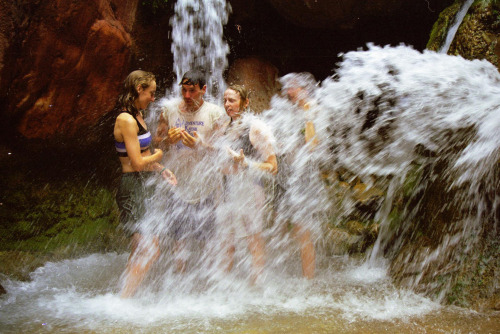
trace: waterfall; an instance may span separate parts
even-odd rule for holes
[[[453,23],[449,29],[445,41],[441,47],[438,51],[440,53],[444,53],[445,55],[448,51],[451,44],[452,43],[456,33],[464,18],[472,4],[473,4],[474,0],[467,0],[462,6],[460,10],[456,15]]]
[[[321,156],[328,157],[326,164],[333,170],[347,170],[365,180],[375,180],[384,187],[386,196],[375,218],[381,223],[379,237],[371,255],[371,260],[387,256],[392,262],[392,269],[398,267],[406,274],[405,282],[421,290],[425,280],[427,291],[447,291],[450,282],[439,284],[439,277],[451,277],[451,273],[463,264],[463,260],[474,248],[486,224],[493,224],[493,231],[498,225],[498,162],[500,158],[500,137],[497,130],[500,125],[500,76],[497,69],[489,62],[476,60],[472,61],[428,51],[421,53],[405,46],[380,48],[370,45],[368,51],[346,53],[336,75],[324,81],[316,93],[320,106],[318,116],[319,131],[325,139]],[[352,204],[344,202],[338,209],[340,217],[349,215],[353,208]],[[434,245],[414,244],[419,233],[434,241]],[[408,186],[409,178],[414,184]]]
[[[226,56],[230,50],[223,38],[223,27],[227,22],[231,7],[223,0],[177,0],[175,7],[175,15],[171,18],[172,34],[172,44],[171,48],[174,58],[174,70],[178,79],[173,86],[173,92],[179,93],[178,85],[184,73],[191,68],[200,67],[207,72],[207,92],[209,97],[219,100],[222,95],[225,85],[222,75],[227,66]]]
[[[190,261],[185,273],[177,271],[170,232],[172,215],[183,214],[182,209],[168,204],[171,187],[158,178],[150,178],[159,187],[153,197],[147,199],[148,211],[140,225],[141,233],[158,235],[161,255],[133,298],[121,299],[118,292],[119,280],[129,254],[97,253],[74,259],[46,263],[31,273],[29,282],[1,276],[1,283],[8,293],[0,297],[0,331],[7,333],[27,332],[174,333],[292,332],[297,333],[326,332],[352,333],[369,332],[434,332],[454,330],[461,332],[493,332],[498,329],[498,314],[491,317],[461,309],[444,307],[434,300],[395,285],[388,271],[400,272],[407,285],[421,292],[436,292],[438,302],[451,286],[450,277],[474,249],[486,223],[498,229],[500,201],[498,193],[500,186],[500,76],[497,69],[485,60],[470,60],[429,51],[419,52],[403,44],[397,47],[368,45],[368,50],[347,52],[335,73],[311,90],[311,114],[300,113],[283,95],[274,96],[269,109],[260,116],[273,131],[278,155],[294,154],[298,160],[291,170],[289,199],[302,219],[302,227],[312,232],[317,250],[317,273],[313,280],[302,279],[300,269],[300,253],[286,217],[278,211],[268,216],[263,234],[266,241],[266,265],[261,280],[255,286],[248,283],[252,264],[247,241],[241,238],[235,241],[235,264],[231,273],[221,271],[221,240],[216,237],[189,245],[181,255]],[[186,69],[203,65],[209,72],[209,94],[216,100],[225,86],[222,77],[228,48],[222,39],[222,26],[227,20],[228,9],[224,1],[178,0],[172,21],[174,65],[178,81]],[[327,242],[343,242],[328,238],[328,227],[346,222],[358,204],[334,181],[328,192],[322,188],[320,174],[326,170],[344,175],[345,180],[360,179],[368,185],[382,189],[384,195],[373,219],[380,223],[378,238],[367,260],[344,254],[330,254],[322,246]],[[215,153],[207,156],[193,170],[201,185],[197,192],[206,192],[210,180],[219,175],[227,141],[214,142]],[[242,187],[236,199],[220,209],[226,212],[252,210],[247,189]],[[318,144],[313,151],[304,144],[304,122],[314,120]],[[269,186],[270,179],[257,174],[239,180],[244,187],[253,182]]]

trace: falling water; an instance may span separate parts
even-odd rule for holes
[[[218,100],[222,95],[224,88],[223,72],[227,66],[227,56],[229,48],[223,37],[223,26],[227,23],[230,7],[224,0],[185,0],[176,2],[175,15],[171,18],[172,34],[172,44],[171,48],[174,58],[174,70],[178,79],[174,84],[173,91],[178,93],[177,84],[187,70],[198,67],[203,68],[207,73],[207,92],[209,96],[214,97]]]
[[[438,52],[441,53],[447,53],[451,44],[452,43],[456,33],[464,18],[472,4],[473,4],[474,0],[467,0],[462,6],[460,10],[455,17],[453,24],[451,26],[448,31],[445,41],[441,47]]]

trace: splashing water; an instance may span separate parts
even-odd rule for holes
[[[499,114],[500,78],[496,69],[485,61],[471,61],[432,52],[421,53],[405,46],[380,48],[369,44],[368,51],[347,52],[336,74],[314,89],[313,115],[319,142],[314,150],[303,144],[303,127],[308,118],[283,97],[275,96],[262,117],[274,133],[278,155],[293,153],[295,161],[288,173],[288,203],[295,205],[303,227],[314,232],[317,251],[317,275],[310,281],[301,278],[298,245],[286,228],[289,212],[276,210],[269,202],[265,212],[249,212],[265,216],[266,268],[257,286],[249,285],[251,261],[246,240],[236,241],[236,263],[230,274],[221,270],[222,249],[217,236],[189,244],[179,255],[190,263],[184,275],[176,271],[176,258],[172,253],[172,217],[184,213],[166,198],[173,195],[169,186],[156,180],[157,192],[148,200],[149,210],[140,227],[143,232],[160,236],[161,255],[135,297],[127,300],[118,297],[119,280],[127,259],[127,254],[95,254],[84,258],[47,264],[32,273],[30,283],[2,278],[2,284],[9,293],[0,298],[0,331],[5,332],[158,332],[207,333],[262,330],[303,333],[318,332],[404,332],[454,330],[457,326],[465,331],[479,330],[490,318],[471,321],[471,312],[451,310],[413,292],[394,287],[388,275],[390,266],[385,258],[394,261],[402,249],[423,204],[417,201],[415,206],[405,208],[401,225],[395,230],[391,228],[390,212],[409,174],[415,169],[425,172],[410,198],[420,198],[421,189],[436,179],[442,180],[445,191],[451,192],[449,205],[459,208],[460,215],[453,216],[453,226],[440,237],[438,247],[424,251],[412,260],[398,260],[419,274],[437,261],[454,261],[458,245],[471,248],[482,225],[482,221],[498,209],[498,195],[490,205],[483,204],[500,187],[494,175],[495,165],[500,158]],[[383,185],[386,197],[375,218],[381,222],[381,230],[368,262],[347,256],[332,256],[323,249],[326,219],[337,223],[355,209],[352,201],[332,201],[332,195],[323,189],[319,175],[324,168],[331,170],[346,170],[362,179]],[[227,8],[223,1],[178,1],[173,20],[175,69],[179,78],[187,68],[198,65],[209,66],[213,79],[211,96],[219,96],[223,87],[222,72],[226,65],[227,46],[213,37],[222,35],[221,22],[227,21]],[[227,158],[225,147],[232,144],[223,140],[214,143],[215,151],[202,157],[191,172],[200,184],[189,196],[195,197],[216,188],[220,181],[220,166]],[[232,206],[223,210],[246,210],[244,187]],[[207,28],[200,13],[213,22],[217,21],[220,28]],[[422,277],[416,274],[410,282],[412,287],[420,284]],[[274,182],[263,175],[250,175],[270,183]],[[176,166],[173,158],[166,163]]]
[[[496,130],[500,124],[500,77],[496,68],[487,61],[468,61],[460,57],[452,57],[427,51],[422,54],[406,46],[380,48],[370,45],[368,51],[347,53],[335,76],[325,81],[316,93],[322,112],[318,114],[319,131],[325,139],[322,156],[328,156],[330,168],[334,170],[346,169],[365,180],[385,180],[386,198],[376,217],[381,223],[381,230],[371,258],[387,256],[393,260],[402,253],[403,247],[411,247],[409,240],[419,224],[429,224],[428,227],[420,226],[420,232],[427,230],[438,246],[428,247],[413,245],[417,250],[398,260],[412,278],[409,285],[416,286],[432,275],[428,289],[449,289],[436,284],[437,278],[460,266],[464,255],[472,249],[486,222],[493,222],[495,231],[498,221],[498,181],[497,174],[500,155],[500,137]],[[420,180],[413,189],[406,206],[400,212],[402,219],[396,227],[390,215],[403,191],[408,177],[416,172]],[[443,206],[426,216],[434,202]],[[353,207],[348,205],[341,210],[350,211]],[[437,198],[447,198],[439,203]]]

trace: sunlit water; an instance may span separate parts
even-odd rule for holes
[[[117,280],[125,264],[127,254],[94,254],[80,259],[47,264],[32,273],[30,282],[2,281],[9,294],[0,298],[0,332],[5,333],[219,333],[249,332],[268,333],[336,333],[379,333],[392,330],[402,333],[424,333],[428,332],[455,333],[494,333],[498,324],[498,315],[483,315],[460,309],[446,308],[410,291],[396,289],[392,286],[383,266],[369,267],[356,260],[346,257],[334,257],[323,263],[317,279],[313,281],[306,281],[294,275],[279,274],[269,270],[263,283],[257,286],[249,286],[246,281],[234,276],[227,277],[209,287],[200,287],[198,292],[189,292],[174,287],[147,289],[132,299],[120,299],[117,294]],[[163,277],[166,287],[180,279],[175,274],[167,274]]]

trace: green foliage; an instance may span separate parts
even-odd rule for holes
[[[153,13],[157,13],[158,12],[166,9],[167,8],[168,0],[143,0],[142,3],[143,7],[144,6],[150,7]]]
[[[461,279],[459,279],[452,288],[450,293],[447,296],[447,300],[449,304],[456,305],[462,307],[468,307],[469,305],[467,301],[469,297],[468,298],[467,290],[469,284],[465,281]]]
[[[116,206],[113,193],[107,189],[97,184],[90,184],[85,181],[79,180],[66,181],[56,180],[50,183],[40,180],[30,179],[29,183],[25,181],[15,185],[8,181],[2,184],[0,212],[0,250],[13,250],[43,252],[52,251],[61,247],[80,248],[85,249],[86,245],[101,243],[104,237],[111,238],[116,232],[116,228],[118,223]],[[17,180],[15,171],[13,177],[9,180]],[[105,248],[108,246],[101,244],[98,248]]]

